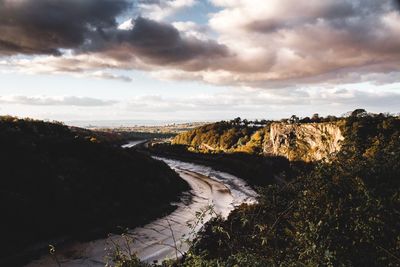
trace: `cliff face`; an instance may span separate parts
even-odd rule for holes
[[[263,150],[265,154],[275,155],[287,157],[290,160],[314,161],[328,158],[333,153],[338,152],[341,148],[341,144],[344,138],[340,129],[337,123],[318,123],[296,124],[273,123],[270,128],[269,137],[263,145]]]
[[[219,123],[211,124],[179,135],[171,142],[174,144],[183,144],[188,146],[192,150],[202,152],[211,152],[215,153],[222,152],[228,153],[235,152],[243,152],[253,154],[261,154],[279,156],[284,156],[290,160],[317,161],[325,158],[328,159],[331,154],[337,152],[341,149],[341,143],[344,138],[339,126],[340,121],[336,122],[306,123],[295,123],[293,124],[276,122],[257,129],[242,125],[241,126]]]

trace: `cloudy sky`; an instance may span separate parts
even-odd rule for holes
[[[364,108],[373,112],[400,112],[400,4],[394,0],[192,0],[0,0],[0,114],[69,121],[74,120],[212,120],[227,119],[239,116],[249,118],[282,118],[294,114],[305,116],[314,113],[339,115],[355,108]]]

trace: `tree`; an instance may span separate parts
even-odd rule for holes
[[[353,117],[362,117],[367,116],[367,111],[364,109],[355,109],[351,114],[350,116]]]
[[[231,121],[232,125],[233,124],[239,125],[241,123],[241,119],[242,118],[238,117],[232,120]]]
[[[310,123],[311,121],[312,120],[308,117],[306,117],[302,119],[301,122],[304,123]]]
[[[295,115],[292,115],[289,120],[289,122],[293,124],[294,123],[298,123],[299,122],[299,118]]]
[[[316,122],[320,122],[320,118],[318,113],[317,113],[313,114],[313,115],[311,119],[311,121]]]
[[[326,117],[327,120],[332,122],[337,120],[337,117],[332,115],[330,115]]]

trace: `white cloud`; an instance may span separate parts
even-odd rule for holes
[[[99,71],[95,71],[93,72],[85,73],[85,76],[87,76],[101,79],[118,80],[118,81],[131,82],[132,80],[132,78],[128,76],[114,74],[110,72]]]
[[[46,96],[16,96],[10,95],[12,96],[0,96],[0,103],[7,104],[12,104],[32,106],[73,106],[90,107],[109,106],[118,102],[110,100],[105,100],[94,98],[88,97],[66,96],[58,96],[54,97]]]
[[[172,25],[183,34],[187,37],[192,37],[201,40],[205,41],[209,39],[210,39],[208,35],[208,29],[206,26],[197,24],[195,22],[189,21],[176,21],[178,22],[173,22]]]
[[[267,113],[275,110],[291,112],[299,112],[298,115],[303,116],[310,116],[314,112],[320,112],[326,115],[333,113],[333,115],[339,115],[345,112],[361,107],[375,112],[381,110],[393,110],[400,106],[400,93],[386,91],[382,91],[378,89],[360,90],[341,88],[322,89],[317,87],[296,89],[290,88],[284,89],[268,90],[242,87],[244,88],[234,88],[217,93],[199,94],[187,97],[166,97],[159,95],[138,96],[123,103],[124,108],[129,112],[161,113],[174,114],[185,114],[185,112],[197,112],[200,114],[205,114],[210,112],[223,114],[227,113],[233,116],[243,114],[254,114],[251,116],[258,116],[268,118],[272,117]],[[262,116],[259,114],[266,114]]]
[[[8,73],[7,72],[13,71],[28,74],[69,74],[78,77],[86,77],[100,79],[107,79],[128,82],[132,81],[131,77],[114,73],[113,70],[126,69],[130,69],[135,65],[133,61],[126,65],[114,59],[105,57],[97,54],[85,54],[79,55],[67,54],[62,57],[52,56],[43,56],[15,57],[0,61],[0,71]]]
[[[71,120],[79,119],[86,120],[144,119],[177,120],[209,120],[230,119],[238,116],[251,119],[257,118],[278,119],[296,114],[301,117],[310,116],[316,112],[322,115],[339,115],[357,108],[364,108],[371,112],[399,112],[400,100],[400,92],[395,89],[400,87],[395,87],[383,90],[379,87],[365,85],[366,89],[358,89],[342,87],[326,88],[315,87],[309,88],[289,88],[269,90],[247,87],[222,89],[214,93],[196,93],[183,96],[179,95],[146,94],[117,101],[86,97],[70,96],[18,96],[14,95],[0,96],[1,114],[13,114],[19,116],[29,116],[42,119]]]
[[[132,18],[130,19],[129,19],[120,24],[118,27],[119,30],[132,30],[134,26],[134,23]]]
[[[195,0],[160,0],[158,1],[140,1],[138,6],[142,14],[146,17],[156,20],[161,20],[171,16],[180,11],[186,8],[194,6],[198,2]]]

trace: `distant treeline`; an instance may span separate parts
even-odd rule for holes
[[[10,117],[0,117],[0,161],[1,165],[0,184],[0,210],[1,216],[0,265],[5,265],[7,260],[12,261],[23,257],[10,257],[42,244],[46,245],[52,240],[85,238],[89,235],[103,235],[109,231],[116,231],[118,226],[124,227],[142,224],[172,209],[168,204],[179,197],[181,191],[189,187],[165,164],[134,151],[126,150],[113,146],[106,142],[106,138],[92,132],[80,129],[71,129],[61,124]]]
[[[128,131],[124,131],[116,129],[101,129],[91,130],[83,128],[75,127],[69,127],[71,131],[78,133],[82,136],[90,136],[96,138],[98,141],[111,143],[116,146],[120,146],[129,142],[130,141],[144,140],[161,139],[167,139],[175,137],[178,133],[166,132],[148,132]]]
[[[166,133],[146,132],[137,132],[121,131],[117,131],[111,130],[111,133],[119,137],[118,143],[121,144],[125,143],[129,141],[141,140],[162,139],[167,139],[175,137],[178,133]],[[108,133],[106,132],[99,132],[100,134],[104,133]]]

